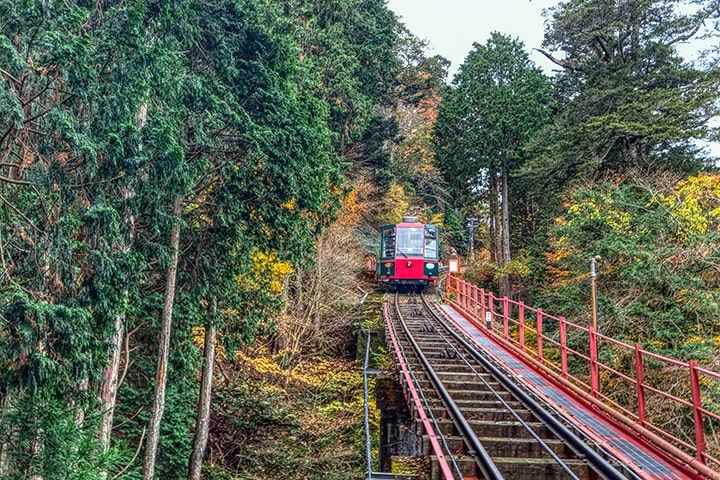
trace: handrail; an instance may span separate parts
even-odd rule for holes
[[[368,376],[369,356],[371,344],[371,334],[365,330],[366,339],[366,343],[363,370],[364,400],[364,426],[366,441],[366,459],[367,479],[372,478],[372,460],[371,437],[369,419],[369,395]],[[364,291],[362,288],[358,287],[364,294],[358,305],[358,314],[357,318],[358,326],[362,326],[362,309],[369,292]]]
[[[555,380],[664,451],[669,455],[710,479],[720,480],[720,439],[716,438],[708,445],[706,432],[720,431],[720,412],[711,409],[712,402],[719,403],[720,374],[701,367],[694,361],[686,362],[666,357],[644,349],[640,344],[631,345],[597,332],[594,328],[582,326],[511,299],[498,297],[455,276],[449,275],[446,281],[446,301],[452,304],[469,319],[484,329],[496,339],[540,369],[551,375]],[[695,431],[681,439],[680,433],[671,433],[661,424],[679,415],[679,411],[686,412],[688,423],[693,422]],[[623,365],[609,365],[600,355],[612,350],[612,358],[624,361]],[[661,386],[658,381],[667,379],[670,374],[675,381],[672,388]],[[665,405],[669,408],[660,412]]]

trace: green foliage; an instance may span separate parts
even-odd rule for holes
[[[639,342],[675,356],[698,358],[715,345],[719,332],[715,320],[720,310],[720,297],[716,294],[720,279],[714,267],[720,246],[717,230],[690,229],[679,228],[684,222],[685,204],[677,194],[687,187],[683,183],[673,187],[628,185],[620,187],[609,184],[599,184],[589,188],[575,190],[569,199],[566,212],[549,231],[550,249],[546,252],[548,281],[543,286],[547,291],[540,296],[556,310],[586,325],[589,317],[589,256],[600,255],[597,274],[599,306],[599,327],[605,334],[626,340],[630,343]],[[707,219],[713,218],[717,200],[705,204],[695,215]],[[718,199],[709,181],[696,183],[705,187],[698,196]],[[668,209],[669,198],[678,198]]]
[[[4,454],[15,460],[6,475],[0,475],[5,480],[19,480],[34,476],[52,480],[99,480],[106,477],[102,472],[119,473],[129,460],[129,454],[115,448],[106,451],[95,437],[95,417],[87,416],[91,411],[67,405],[64,400],[49,397],[42,393],[30,393],[25,392],[7,397],[5,408],[0,415],[0,434],[3,438]],[[133,479],[134,475],[126,475],[122,478]]]
[[[488,189],[488,177],[503,168],[516,170],[525,162],[524,151],[527,144],[547,121],[549,114],[550,85],[539,69],[532,64],[521,42],[493,32],[486,45],[475,44],[453,83],[454,87],[447,95],[441,105],[435,130],[438,161],[444,173],[451,191],[461,204],[466,206],[476,202],[479,193]]]
[[[677,2],[652,1],[609,2],[601,1],[570,1],[552,8],[552,23],[546,34],[545,45],[551,49],[564,52],[567,58],[562,62],[567,68],[556,79],[563,106],[555,124],[545,134],[548,141],[544,152],[531,166],[544,189],[553,179],[561,183],[580,178],[599,178],[608,174],[621,174],[635,168],[670,168],[682,174],[694,173],[703,166],[704,158],[692,139],[710,140],[713,134],[708,121],[718,113],[718,72],[712,69],[703,71],[687,63],[677,54],[676,46],[696,36],[710,12],[705,1],[698,2],[693,11],[682,10]]]
[[[468,250],[468,234],[462,223],[462,219],[458,212],[453,207],[446,207],[443,215],[442,236],[443,240],[441,244],[442,252],[443,257],[448,256],[454,256],[458,253],[466,253]]]
[[[317,233],[332,221],[345,191],[341,157],[354,150],[384,165],[383,138],[394,136],[392,121],[375,116],[376,105],[391,102],[396,71],[394,17],[380,0],[340,0],[324,5],[302,1],[281,4],[262,0],[229,0],[217,2],[13,2],[0,0],[0,62],[4,71],[0,87],[0,255],[3,264],[0,273],[0,352],[7,361],[0,368],[0,414],[10,414],[9,402],[29,392],[81,409],[91,402],[91,391],[105,371],[116,319],[123,323],[128,349],[121,361],[125,376],[117,399],[114,441],[140,442],[148,416],[156,358],[158,321],[165,288],[164,270],[173,255],[167,237],[175,224],[182,228],[167,399],[157,471],[167,479],[185,475],[200,354],[190,340],[195,328],[214,320],[227,353],[271,329],[282,304],[279,293],[263,289],[262,274],[250,259],[260,251],[301,266],[311,252]],[[45,419],[32,405],[17,403],[18,415],[44,422],[43,431],[72,424],[73,410],[61,410]],[[207,312],[212,299],[219,299],[219,314],[214,318]],[[58,456],[55,468],[65,461],[68,472],[74,459]],[[180,218],[172,211],[177,199],[183,200]],[[97,472],[114,470],[110,463],[98,463]],[[25,461],[19,452],[7,465]],[[137,465],[130,465],[127,475],[136,475]],[[48,445],[37,452],[56,454]]]

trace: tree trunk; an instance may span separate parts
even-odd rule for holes
[[[172,251],[171,262],[167,269],[165,295],[161,321],[161,331],[155,382],[155,391],[154,400],[150,417],[142,472],[144,480],[153,480],[156,455],[159,441],[161,420],[164,412],[167,368],[175,291],[176,280],[179,255],[180,233],[180,221],[182,205],[182,197],[178,197],[175,201],[173,213],[176,220],[171,232],[170,247]]]
[[[9,442],[7,438],[3,438],[5,439],[0,440],[0,476],[9,476],[11,472],[10,471],[10,461],[8,451],[9,447]],[[6,395],[0,397],[0,413],[6,413],[9,392],[6,392]]]
[[[216,329],[215,320],[217,312],[217,297],[213,297],[210,318],[205,330],[204,349],[204,353],[205,361],[202,372],[200,395],[198,403],[198,413],[192,454],[190,458],[188,480],[200,480],[202,465],[206,449],[208,438],[208,434],[210,419],[210,408],[212,388],[212,384],[215,356],[215,347]]]
[[[124,326],[125,314],[115,315],[114,322],[114,332],[111,338],[111,345],[109,354],[110,362],[107,368],[103,374],[98,393],[102,406],[103,414],[98,437],[106,452],[109,448],[114,415],[114,410],[118,385],[117,385],[122,343],[124,330]]]
[[[505,267],[511,260],[510,239],[509,199],[508,170],[506,166],[503,166],[501,172],[502,179],[501,180],[501,242],[502,262],[500,263],[501,267]],[[500,280],[500,294],[503,296],[509,296],[511,292],[509,274],[504,274]]]
[[[498,174],[496,170],[492,168],[489,171],[489,213],[490,221],[489,228],[491,261],[497,265],[501,265],[502,259],[502,251],[500,211],[498,198],[500,194],[500,188],[498,180]]]
[[[314,271],[314,277],[313,281],[315,285],[315,291],[311,301],[314,309],[313,320],[313,337],[312,341],[314,345],[318,347],[321,330],[321,314],[322,310],[321,306],[322,300],[322,285],[324,272],[323,261],[320,255],[316,255],[316,260],[317,262]],[[323,238],[317,238],[317,251],[322,252],[324,245]]]
[[[114,316],[113,334],[110,339],[111,343],[109,354],[110,362],[102,377],[97,393],[102,405],[103,414],[98,437],[105,451],[109,450],[112,430],[118,385],[118,378],[125,323],[126,318],[124,313]],[[135,218],[129,204],[136,194],[134,189],[127,184],[123,190],[124,212],[123,224],[128,233],[128,239],[122,242],[118,250],[124,255],[128,254],[135,237]],[[147,105],[142,105],[136,117],[139,129],[143,128],[146,122],[147,114]],[[129,293],[127,288],[124,292],[124,296],[127,300]],[[142,151],[142,144],[138,148]],[[126,364],[130,361],[126,358]]]

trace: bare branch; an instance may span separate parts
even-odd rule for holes
[[[2,176],[0,176],[0,181],[1,181],[12,184],[23,185],[31,185],[31,182],[26,181],[22,180],[18,180],[12,179],[8,177]]]
[[[551,61],[557,65],[564,68],[576,71],[580,70],[575,66],[571,64],[568,61],[556,58],[551,54],[541,49],[535,48],[533,49],[537,51],[543,55]]]

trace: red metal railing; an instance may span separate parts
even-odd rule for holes
[[[665,357],[644,349],[640,344],[630,345],[601,334],[591,327],[581,326],[507,298],[500,298],[454,276],[448,276],[446,300],[472,321],[488,331],[493,337],[584,399],[595,405],[607,415],[665,451],[668,455],[710,479],[720,479],[720,374],[701,367],[694,361],[684,362]]]

